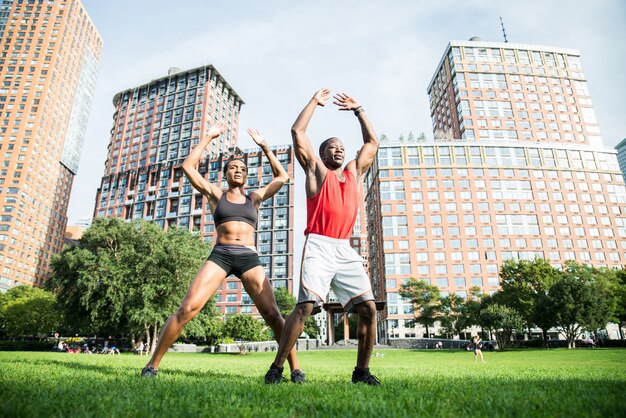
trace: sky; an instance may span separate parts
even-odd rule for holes
[[[433,138],[426,88],[450,40],[465,40],[477,35],[484,41],[503,42],[499,16],[504,20],[508,42],[552,46],[579,50],[605,145],[612,147],[626,136],[626,77],[620,73],[626,66],[626,0],[525,1],[453,0],[428,1],[414,0],[273,1],[155,0],[82,0],[104,42],[95,94],[78,173],[75,179],[68,211],[68,225],[93,215],[96,192],[103,174],[110,131],[113,125],[113,95],[164,76],[171,66],[185,70],[209,64],[214,66],[245,102],[241,112],[239,146],[244,149],[255,147],[245,130],[249,127],[259,129],[270,145],[291,143],[290,126],[316,90],[325,87],[354,96],[364,106],[377,133],[393,139],[411,132]],[[355,153],[362,143],[358,122],[351,112],[339,112],[331,104],[318,108],[308,128],[315,149],[324,138],[336,136],[344,140],[347,154]],[[301,237],[304,227],[303,171],[296,169],[295,235]]]

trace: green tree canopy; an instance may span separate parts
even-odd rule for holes
[[[501,288],[498,292],[497,299],[499,303],[514,309],[521,315],[526,329],[530,336],[530,327],[537,326],[542,329],[544,341],[547,337],[547,330],[555,325],[553,316],[546,309],[546,297],[550,288],[561,276],[561,272],[553,267],[545,260],[540,257],[533,260],[506,260],[503,264],[500,271],[500,282]]]
[[[480,312],[483,306],[483,300],[486,296],[479,287],[475,286],[470,289],[468,296],[461,306],[459,306],[459,317],[456,326],[459,331],[477,325],[481,325],[480,316]]]
[[[252,315],[246,314],[233,314],[228,316],[224,325],[224,336],[233,338],[237,343],[242,354],[246,354],[248,345],[250,342],[259,341],[270,339],[269,334],[264,331],[263,323],[254,318]]]
[[[616,302],[614,316],[615,320],[619,326],[620,338],[624,339],[622,329],[626,327],[626,270],[616,270],[616,287],[615,292]]]
[[[10,288],[5,294],[0,294],[0,329],[3,335],[8,337],[19,338],[26,336],[44,337],[49,334],[57,330],[61,319],[59,314],[55,308],[56,302],[53,294],[42,289],[25,285]]]
[[[465,327],[464,323],[461,319],[464,305],[467,301],[463,298],[453,293],[447,296],[441,297],[440,313],[441,317],[439,318],[442,329],[442,333],[448,338],[453,338],[455,334],[459,334]]]
[[[517,311],[512,308],[494,303],[481,310],[480,317],[482,326],[491,330],[495,333],[497,342],[500,349],[505,349],[510,345],[511,337],[515,331],[523,331],[523,321],[522,317]]]
[[[198,236],[181,229],[171,228],[164,232],[158,225],[141,220],[128,222],[115,218],[98,218],[84,234],[79,246],[67,248],[52,260],[53,274],[46,287],[56,293],[69,321],[76,320],[76,325],[89,327],[87,331],[97,333],[138,335],[145,332],[148,339],[155,339],[159,328],[180,303],[191,281],[204,260],[208,249]]]
[[[293,311],[297,303],[297,299],[289,292],[287,288],[284,287],[274,288],[274,293],[277,305],[280,311],[281,315],[285,318],[289,316]]]
[[[441,312],[441,299],[438,287],[427,283],[425,281],[411,278],[401,286],[400,296],[411,301],[414,307],[415,322],[425,325],[427,337],[430,336],[429,328],[434,325]]]
[[[216,298],[212,297],[201,311],[185,326],[180,337],[184,339],[188,338],[203,341],[210,346],[217,345],[223,336],[224,330],[222,317],[216,306]]]
[[[594,332],[600,328],[605,327],[612,315],[615,303],[614,295],[611,290],[611,286],[605,270],[571,262],[567,263],[562,276],[551,288],[549,294],[549,300],[554,308],[554,315],[556,324],[559,330],[567,340],[569,348],[574,348],[576,340],[584,330]]]

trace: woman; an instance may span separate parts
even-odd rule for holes
[[[474,349],[474,359],[475,363],[477,361],[477,357],[480,356],[481,362],[484,362],[484,360],[481,348],[482,347],[481,338],[477,335],[475,335],[472,340],[473,341]]]
[[[284,320],[277,306],[273,291],[255,248],[254,234],[258,216],[258,208],[262,202],[276,194],[289,178],[286,172],[263,138],[259,131],[251,129],[247,130],[254,141],[264,152],[270,163],[274,178],[270,183],[248,194],[244,192],[247,175],[247,167],[241,159],[232,159],[225,164],[224,173],[229,189],[224,192],[217,186],[208,182],[199,172],[197,167],[203,152],[212,140],[219,137],[226,129],[224,122],[214,125],[183,162],[182,169],[193,186],[207,198],[215,222],[217,237],[213,250],[193,280],[186,295],[177,311],[168,319],[159,337],[157,346],[150,360],[141,372],[141,377],[155,377],[161,360],[167,350],[180,335],[184,327],[204,306],[217,290],[225,278],[231,274],[236,275],[242,282],[246,291],[254,302],[259,312],[274,332],[275,338],[279,340],[284,324]],[[296,383],[303,383],[306,375],[299,369],[294,348],[290,353],[291,380]]]

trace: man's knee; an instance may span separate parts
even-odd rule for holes
[[[313,310],[314,306],[314,302],[305,302],[303,303],[298,303],[290,316],[291,318],[292,316],[300,322],[304,322],[311,314]]]
[[[366,301],[357,305],[357,310],[360,320],[370,322],[374,320],[376,315],[376,307],[374,301]]]

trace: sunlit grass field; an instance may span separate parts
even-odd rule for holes
[[[626,349],[579,349],[575,350],[528,350],[485,354],[485,363],[474,363],[472,352],[438,350],[434,351],[383,350],[384,356],[371,358],[371,370],[383,382],[379,388],[351,384],[350,379],[356,356],[353,350],[319,350],[299,353],[301,365],[307,374],[308,383],[299,386],[288,382],[274,386],[264,386],[263,377],[273,359],[274,353],[253,353],[248,355],[168,353],[161,364],[158,377],[153,380],[139,379],[139,371],[148,358],[127,354],[114,356],[56,353],[0,352],[0,417],[142,417],[146,416],[285,417],[411,417],[419,416],[473,417],[626,417]]]

